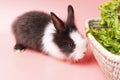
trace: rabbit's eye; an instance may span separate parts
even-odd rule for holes
[[[65,47],[69,48],[70,49],[74,49],[75,47],[76,46],[72,43],[64,42]]]
[[[61,45],[61,50],[67,54],[65,55],[69,55],[69,53],[73,52],[73,51],[75,48],[75,44],[70,42],[63,42],[63,45]]]
[[[74,49],[75,47],[76,46],[72,43],[69,43],[68,46],[69,48]]]

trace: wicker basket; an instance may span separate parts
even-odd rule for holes
[[[90,46],[97,61],[100,66],[100,67],[104,73],[107,79],[108,80],[120,80],[120,56],[112,54],[112,53],[107,50],[98,42],[96,40],[94,37],[95,36],[92,36],[89,32],[88,34],[88,39]],[[92,25],[95,27],[100,27],[98,26],[97,26],[99,21],[99,19],[90,19],[86,21],[86,33],[89,29],[89,26]],[[93,21],[91,25],[90,22],[90,21]]]

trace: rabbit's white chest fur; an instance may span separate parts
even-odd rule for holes
[[[55,28],[53,24],[54,23],[49,23],[46,28],[44,34],[42,41],[43,47],[43,51],[49,55],[55,57],[59,59],[65,59],[66,57],[60,50],[57,45],[53,42],[53,35],[55,32]]]

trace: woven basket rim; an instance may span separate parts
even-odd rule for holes
[[[120,63],[120,55],[116,55],[105,49],[94,37],[91,33],[88,33],[88,38],[91,43],[95,46],[96,46],[97,50],[100,51],[101,55],[102,55],[108,59],[116,62]],[[85,25],[85,27],[86,33],[89,29],[89,24],[88,24],[90,20],[101,20],[98,18],[89,18],[91,19],[87,19]]]

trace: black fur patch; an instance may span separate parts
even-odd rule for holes
[[[21,50],[21,51],[25,49],[27,47],[24,47],[24,46],[20,44],[16,44],[14,47],[15,50]]]
[[[43,12],[33,11],[29,12],[28,12],[24,14],[23,15],[18,17],[16,21],[13,23],[12,28],[14,34],[16,39],[16,44],[21,44],[28,48],[36,49],[37,50],[41,51],[42,46],[41,41],[42,43],[42,38],[44,34],[43,34],[46,27],[51,20],[51,19],[50,15],[47,14]]]
[[[66,32],[55,34],[54,35],[54,41],[60,49],[60,50],[66,54],[67,55],[68,55],[73,52],[76,46],[75,45],[73,41],[70,37],[69,34],[69,30],[66,30]]]

